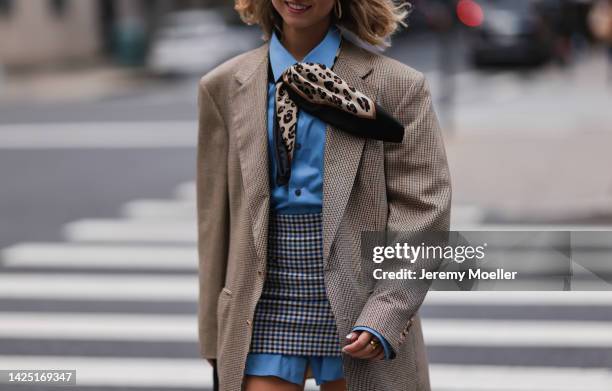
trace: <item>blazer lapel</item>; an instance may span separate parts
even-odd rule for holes
[[[236,129],[237,145],[246,200],[253,223],[252,227],[256,251],[259,258],[260,266],[265,263],[267,255],[267,241],[270,193],[269,180],[268,145],[267,120],[267,66],[268,42],[258,48],[247,58],[242,62],[240,70],[234,75],[240,84],[235,93],[231,103],[234,111],[234,123],[232,128]]]
[[[324,157],[323,206],[323,247],[324,265],[327,265],[331,246],[348,201],[360,161],[365,142],[364,138],[351,135],[328,125],[326,131]],[[368,82],[367,77],[371,74],[373,67],[367,56],[364,56],[360,48],[343,37],[342,47],[335,65],[333,69],[335,73],[351,85],[375,101],[378,90],[377,86]]]

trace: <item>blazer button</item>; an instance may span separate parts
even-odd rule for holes
[[[247,322],[248,327],[252,327],[251,326],[252,323],[250,319],[247,319],[246,324]]]
[[[301,194],[301,188],[300,190],[299,188],[295,190],[295,194],[296,196],[300,196]]]
[[[263,278],[264,272],[262,270],[258,270],[258,276]]]

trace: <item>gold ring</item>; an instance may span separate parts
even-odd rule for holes
[[[379,347],[379,342],[374,339],[371,339],[369,343],[372,347],[372,350],[374,350]]]

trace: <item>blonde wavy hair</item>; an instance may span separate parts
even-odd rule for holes
[[[360,39],[369,44],[379,46],[389,46],[387,39],[402,26],[408,27],[404,20],[412,9],[412,5],[407,1],[384,0],[335,0],[340,3],[342,11],[340,19],[333,11],[334,23],[353,33]],[[271,0],[235,0],[234,8],[239,14],[242,20],[249,25],[258,24],[264,32],[264,39],[269,39],[274,28],[282,32],[282,19],[273,6]]]

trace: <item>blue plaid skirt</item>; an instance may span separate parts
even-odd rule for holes
[[[250,353],[271,353],[297,355],[341,356],[341,349],[335,321],[327,296],[324,282],[322,224],[322,213],[271,214],[268,233],[268,255],[266,279],[263,290],[257,305],[253,321],[253,333],[250,349]]]

